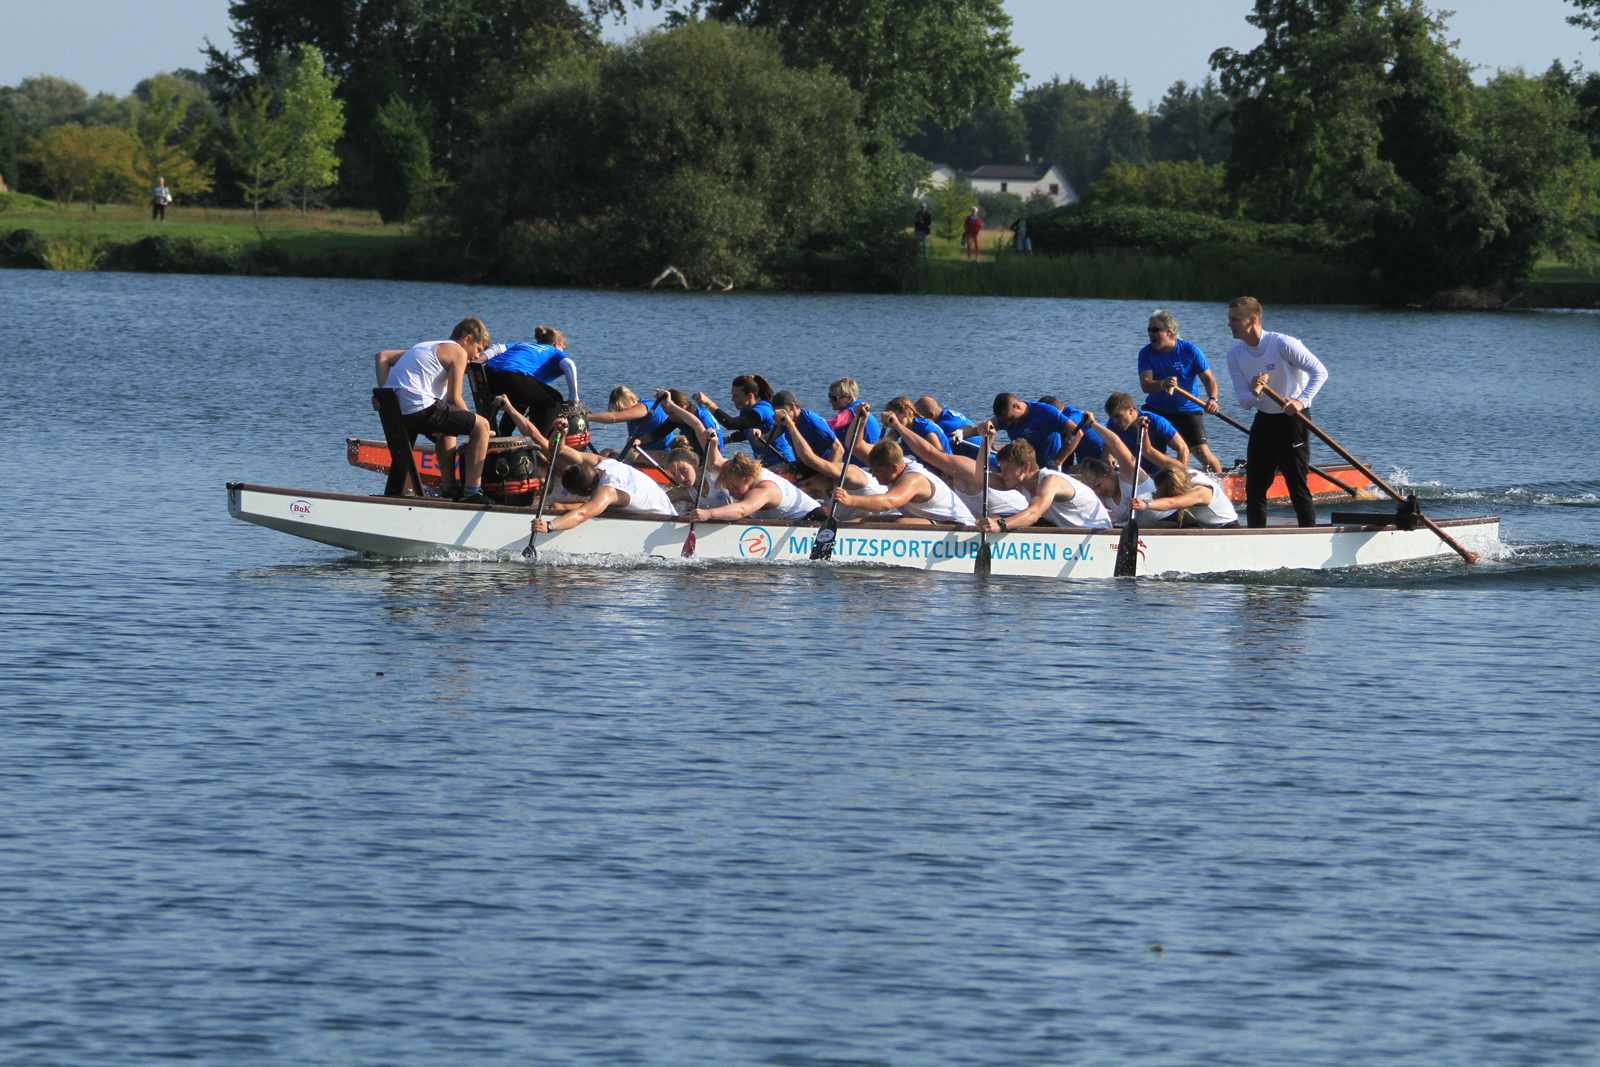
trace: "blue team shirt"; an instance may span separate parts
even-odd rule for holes
[[[561,361],[567,357],[562,350],[553,346],[525,342],[509,345],[505,350],[485,363],[485,368],[522,374],[532,377],[545,384],[551,384],[566,377],[560,366]]]
[[[702,406],[698,406],[693,409],[695,415],[701,423],[715,434],[719,449],[724,451],[724,436],[720,425],[716,420],[709,409]],[[683,432],[688,445],[703,461],[705,457],[705,449],[700,443],[698,436],[686,430]]]
[[[838,437],[823,417],[811,411],[802,409],[795,421],[795,429],[810,448],[821,458],[826,459]],[[787,431],[781,441],[786,446],[790,448]]]
[[[1152,412],[1144,412],[1149,420],[1148,440],[1158,451],[1166,452],[1174,439],[1179,435],[1175,426],[1160,415]],[[1137,455],[1138,439],[1138,429],[1136,424],[1131,426],[1126,430],[1111,429],[1126,445],[1130,453]],[[1160,468],[1142,455],[1139,459],[1141,469],[1147,473],[1154,473]]]
[[[864,426],[861,432],[861,439],[870,446],[876,443],[882,437],[882,427],[876,415],[869,413],[866,418]],[[855,466],[866,468],[867,464],[862,460],[852,455],[849,460]],[[849,436],[853,431],[853,424],[845,427],[843,431],[845,436],[840,438],[848,444]],[[857,400],[850,405],[848,410],[852,412],[852,420],[856,417],[855,411],[863,401]]]
[[[966,426],[975,425],[974,421],[963,414],[950,408],[946,407],[935,421],[947,436],[953,436],[956,430]]]
[[[760,420],[759,432],[763,441],[769,443],[760,449],[757,459],[765,463],[772,460],[773,453],[779,454],[785,462],[795,462],[795,457],[792,446],[786,439],[780,437],[776,440],[772,440],[775,424],[775,411],[771,403],[763,400],[759,400],[746,411],[755,414]],[[752,452],[756,451],[752,445]]]
[[[1084,416],[1082,411],[1069,407],[1065,413],[1048,404],[1034,402],[1027,405],[1028,412],[1020,424],[1003,426],[1010,441],[1027,440],[1033,447],[1040,465],[1049,465],[1061,450],[1063,443],[1071,438]],[[1084,427],[1082,440],[1075,453],[1079,460],[1100,457],[1104,450],[1104,442],[1092,428]]]
[[[921,416],[917,416],[912,419],[911,429],[921,435],[935,440],[944,452],[953,453],[952,443],[945,430],[935,422]]]
[[[630,438],[638,438],[639,446],[658,450],[665,447],[666,441],[674,430],[675,425],[661,405],[657,404],[642,418],[627,421],[628,434]]]
[[[1138,354],[1138,370],[1142,373],[1149,370],[1158,383],[1172,376],[1177,379],[1179,387],[1197,395],[1203,395],[1198,378],[1199,373],[1210,369],[1204,353],[1191,342],[1179,339],[1171,352],[1158,353],[1148,344]],[[1203,410],[1199,405],[1175,394],[1160,391],[1147,395],[1144,407],[1147,411],[1168,412],[1197,412]]]

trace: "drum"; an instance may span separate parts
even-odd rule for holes
[[[525,506],[532,503],[533,496],[540,487],[537,461],[538,450],[532,440],[519,436],[491,438],[482,473],[482,488],[484,493],[502,504]]]

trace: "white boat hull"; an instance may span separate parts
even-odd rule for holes
[[[475,508],[436,500],[322,493],[233,483],[227,486],[232,517],[332,546],[396,558],[438,557],[456,554],[519,555],[529,541],[531,508]],[[1219,530],[1150,530],[1140,533],[1139,575],[1200,574],[1289,569],[1326,570],[1457,556],[1427,528],[1326,526]],[[873,524],[842,525],[833,560],[972,574],[981,538],[975,530]],[[1112,578],[1119,530],[1030,529],[991,536],[994,574],[1065,578]],[[537,537],[540,556],[680,557],[689,524],[664,517],[603,515],[570,530]],[[809,561],[816,525],[742,522],[697,524],[695,558],[776,562]],[[1482,555],[1498,548],[1498,516],[1440,521],[1455,538]]]

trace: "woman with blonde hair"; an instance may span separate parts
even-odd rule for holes
[[[752,517],[759,521],[795,521],[826,518],[826,513],[819,502],[790,482],[776,476],[751,456],[740,453],[727,458],[716,471],[717,489],[705,506],[692,511],[685,517],[691,522],[720,520],[733,521]]]
[[[627,386],[619,385],[610,392],[607,412],[588,414],[589,425],[627,423],[628,438],[637,440],[637,448],[659,453],[655,458],[662,459],[669,446],[670,437],[675,431],[674,422],[661,402],[647,405]],[[631,458],[618,455],[626,461],[633,462]],[[606,450],[603,454],[612,455],[614,450]]]
[[[514,408],[525,415],[542,433],[548,433],[563,404],[561,396],[552,386],[556,381],[564,379],[567,390],[566,405],[576,405],[579,401],[576,365],[565,351],[567,342],[560,330],[538,325],[534,332],[535,341],[487,347],[483,355],[486,379],[491,393],[506,396]],[[509,416],[503,416],[500,422],[500,436],[511,436],[515,427]]]
[[[1224,528],[1239,526],[1238,515],[1219,480],[1207,472],[1164,467],[1154,478],[1157,496],[1147,502],[1136,498],[1131,502],[1136,513],[1146,510],[1176,512],[1169,518],[1149,524],[1158,527],[1183,527]]]

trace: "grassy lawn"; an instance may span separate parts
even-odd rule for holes
[[[92,211],[87,205],[75,204],[69,207],[14,206],[0,213],[0,235],[18,229],[33,229],[48,239],[74,238],[125,244],[156,235],[196,240],[218,250],[247,249],[269,243],[284,260],[370,260],[376,255],[413,248],[419,240],[413,227],[383,224],[375,211],[313,210],[303,217],[297,210],[263,209],[258,220],[250,210],[169,206],[165,221],[151,221],[148,205],[109,204]]]

